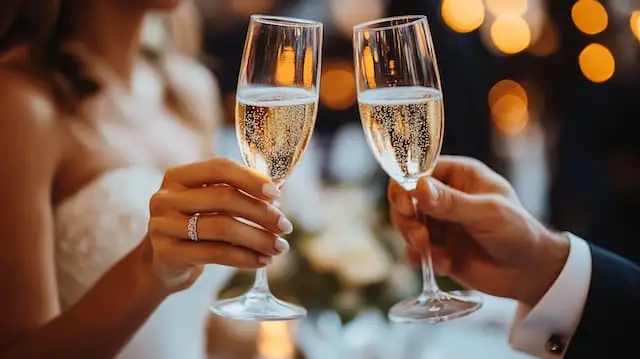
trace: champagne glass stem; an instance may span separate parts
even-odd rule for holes
[[[423,282],[422,297],[431,297],[432,295],[440,292],[440,290],[435,279],[432,261],[431,252],[431,245],[429,242],[422,253],[421,259],[422,275]],[[425,225],[426,222],[418,208],[418,201],[416,197],[412,197],[412,202],[414,209],[415,214]]]
[[[251,293],[271,294],[268,281],[268,277],[267,266],[263,266],[265,267],[258,268],[255,273],[254,283],[251,289]],[[273,204],[276,208],[280,208],[280,204],[277,200]],[[277,185],[278,190],[281,190],[282,184]]]
[[[256,270],[255,276],[254,283],[250,291],[254,293],[265,294],[270,294],[270,290],[268,282],[268,275],[266,267],[263,267]]]
[[[439,292],[440,290],[435,279],[430,251],[428,246],[421,258],[422,272],[423,282],[423,286],[422,295],[431,295]]]

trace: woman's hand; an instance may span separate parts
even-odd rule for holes
[[[289,243],[277,235],[292,233],[292,223],[270,202],[280,197],[280,192],[269,179],[255,171],[227,159],[217,158],[208,161],[172,168],[166,172],[161,188],[151,199],[148,237],[151,247],[154,272],[169,289],[176,290],[183,289],[191,285],[201,272],[204,265],[213,263],[244,268],[257,268],[267,265],[273,256],[289,250]],[[197,241],[190,239],[188,231],[189,219],[196,213],[200,214],[197,221]]]

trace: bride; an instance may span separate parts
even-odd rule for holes
[[[146,13],[177,7],[179,0],[2,0],[0,22],[0,184],[0,284],[0,359],[50,358],[205,359],[204,327],[208,304],[232,270],[225,266],[256,268],[269,263],[271,257],[288,249],[288,244],[277,236],[292,231],[291,223],[271,204],[280,194],[269,180],[226,159],[209,159],[215,95],[212,79],[195,63],[177,54],[142,51],[138,37]],[[238,217],[258,223],[264,230],[242,223]]]

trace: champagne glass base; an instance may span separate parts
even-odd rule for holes
[[[210,310],[216,315],[232,319],[246,321],[283,321],[299,319],[307,316],[307,311],[303,308],[280,300],[269,293],[248,293],[239,297],[217,301],[211,305]]]
[[[437,323],[463,317],[468,315],[476,311],[482,307],[482,298],[470,291],[455,291],[453,292],[440,292],[430,296],[422,295],[417,298],[400,302],[393,306],[389,312],[389,319],[394,322],[408,324],[431,323]]]

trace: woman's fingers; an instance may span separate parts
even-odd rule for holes
[[[271,262],[271,256],[260,253],[244,248],[221,242],[193,242],[177,240],[164,237],[163,239],[155,242],[154,246],[156,256],[169,266],[175,266],[179,267],[185,265],[182,263],[173,263],[176,258],[188,258],[189,261],[188,266],[199,266],[213,263],[241,268],[252,269],[263,267]]]
[[[293,231],[293,226],[283,213],[274,206],[264,201],[249,196],[230,186],[224,185],[217,185],[210,187],[203,187],[173,191],[159,191],[152,199],[150,204],[152,213],[158,214],[179,212],[188,215],[195,213],[223,213],[233,217],[238,217],[246,219],[274,233],[288,234]]]
[[[266,176],[257,171],[225,158],[215,158],[210,160],[172,168],[166,171],[163,183],[162,188],[194,188],[198,187],[225,184],[241,190],[257,198],[265,200],[273,200],[280,197],[280,191]]]
[[[243,247],[248,250],[271,256],[288,251],[289,245],[287,241],[270,232],[251,224],[246,223],[232,217],[221,214],[216,214],[212,215],[200,215],[197,222],[197,233],[200,244],[203,241],[210,241],[223,242],[233,246]],[[188,229],[189,216],[178,214],[152,218],[150,222],[149,233],[156,236],[167,236],[179,239],[188,240]]]

